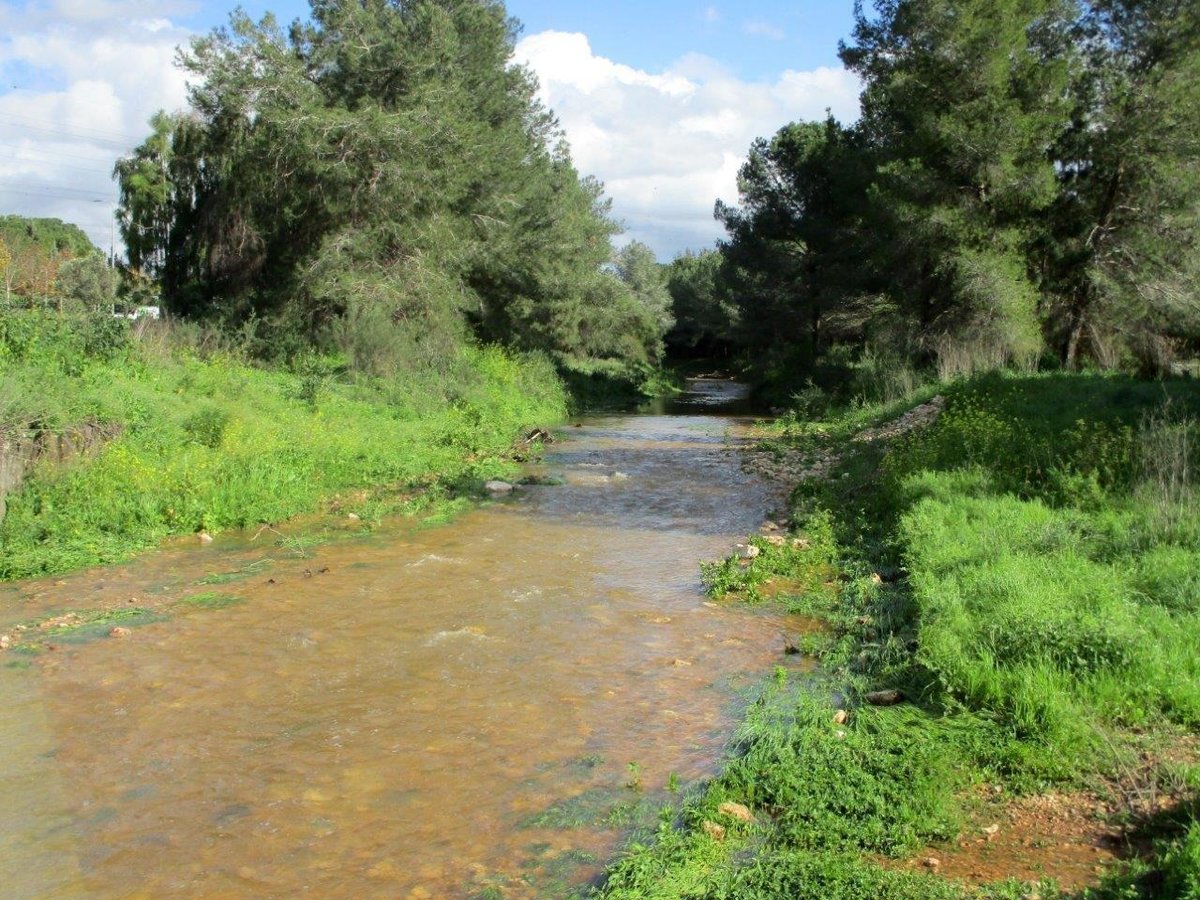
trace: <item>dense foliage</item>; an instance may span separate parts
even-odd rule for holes
[[[93,256],[100,258],[98,250],[84,232],[76,226],[57,219],[31,218],[14,215],[0,216],[0,281],[6,302],[16,296],[24,298],[49,296],[56,294],[60,270],[68,262]]]
[[[858,10],[854,40],[841,46],[841,59],[863,82],[861,120],[849,127],[833,121],[791,124],[754,144],[740,174],[741,204],[716,208],[728,231],[721,275],[736,301],[738,316],[726,316],[721,333],[752,357],[766,377],[812,377],[831,353],[868,349],[919,365],[936,364],[943,376],[1052,358],[1066,365],[1135,366],[1159,374],[1200,348],[1200,249],[1200,13],[1196,5],[1168,0],[1002,0],[887,0]],[[686,293],[676,293],[677,304],[692,304]]]
[[[387,374],[402,360],[422,359],[435,367],[471,337],[549,353],[569,369],[619,372],[654,362],[668,319],[653,291],[619,277],[611,265],[613,226],[598,183],[577,175],[553,116],[537,102],[532,73],[510,63],[517,27],[497,0],[410,0],[406,2],[313,0],[310,20],[282,29],[270,16],[257,23],[237,12],[229,25],[195,41],[182,62],[193,82],[188,113],[154,118],[152,136],[115,170],[121,186],[120,222],[132,266],[162,280],[167,305],[176,313],[255,328],[265,353],[287,356],[313,345],[343,352],[359,370]]]
[[[519,357],[496,348],[462,347],[438,369],[413,370],[402,381],[329,370],[313,359],[292,371],[251,365],[242,351],[215,332],[190,325],[127,321],[113,317],[17,309],[0,318],[0,440],[16,443],[70,430],[82,423],[97,424],[112,438],[87,459],[61,467],[47,460],[21,489],[7,497],[7,514],[0,518],[0,581],[121,560],[171,535],[252,527],[341,504],[368,522],[390,512],[412,511],[472,493],[486,478],[510,474],[516,465],[503,456],[523,430],[564,416],[565,396],[552,364],[542,356]]]

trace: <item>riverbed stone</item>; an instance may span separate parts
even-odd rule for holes
[[[496,494],[507,494],[513,491],[514,487],[511,483],[499,480],[490,480],[485,483],[484,487],[489,493]]]

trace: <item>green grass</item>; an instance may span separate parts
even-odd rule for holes
[[[0,527],[0,580],[31,577],[124,559],[168,536],[246,528],[319,510],[330,501],[369,518],[414,507],[417,497],[447,497],[471,491],[482,479],[515,471],[505,453],[523,428],[555,421],[565,415],[565,394],[550,362],[537,357],[516,357],[494,348],[466,347],[437,370],[426,367],[389,381],[342,373],[332,360],[314,382],[311,364],[290,370],[253,367],[229,353],[198,347],[152,332],[141,342],[131,337],[124,323],[10,310],[0,321],[0,431],[65,430],[78,423],[97,422],[120,427],[121,435],[87,461],[59,470],[45,469],[8,500],[8,513]]]
[[[211,573],[197,580],[195,584],[207,586],[225,584],[247,579],[263,573],[274,564],[274,560],[265,558],[245,565],[235,570],[217,573]]]
[[[245,598],[234,595],[214,591],[210,591],[193,595],[183,599],[177,605],[184,608],[190,607],[213,610],[226,608],[243,603]]]
[[[69,622],[65,622],[46,629],[39,629],[31,633],[39,644],[47,640],[68,644],[83,644],[107,637],[114,627],[133,628],[162,621],[164,616],[152,610],[140,608],[127,608],[118,610],[102,611],[89,611],[79,614],[79,618]],[[31,652],[38,652],[38,644],[29,648]]]
[[[751,539],[762,553],[748,564],[733,559],[703,568],[712,595],[759,603],[766,583],[782,580],[790,591],[776,602],[826,619],[828,629],[808,647],[820,654],[823,676],[803,689],[772,686],[749,712],[732,758],[721,775],[653,835],[640,835],[613,866],[599,896],[615,898],[1021,897],[1035,888],[1009,881],[972,889],[936,877],[888,868],[878,861],[952,839],[972,804],[970,785],[987,781],[1017,793],[1044,789],[1173,786],[1186,801],[1179,815],[1163,823],[1155,854],[1114,873],[1088,897],[1200,897],[1200,832],[1194,813],[1199,781],[1195,767],[1154,761],[1181,736],[1200,731],[1200,385],[1190,381],[1146,382],[1120,377],[1055,375],[1024,377],[991,376],[947,385],[926,385],[906,403],[857,407],[817,423],[790,416],[771,428],[771,446],[838,451],[842,458],[827,481],[796,488],[792,518],[807,541],[803,549]],[[933,427],[884,443],[851,442],[854,432],[893,417],[937,392],[947,396],[946,410]],[[751,826],[719,819],[718,807],[725,799],[743,803],[756,813]],[[886,710],[862,702],[867,691],[899,688],[908,702]],[[723,842],[708,836],[705,821],[728,826]],[[832,697],[851,715],[835,726]],[[1049,883],[1035,887],[1042,898],[1062,895]]]

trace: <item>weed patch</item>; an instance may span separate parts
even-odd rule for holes
[[[653,834],[636,839],[612,868],[600,896],[611,898],[895,897],[902,898],[1062,896],[1053,883],[1024,884],[1011,880],[971,888],[928,873],[880,866],[882,856],[902,857],[956,837],[970,803],[971,786],[985,781],[1019,794],[1057,784],[1142,791],[1170,782],[1175,795],[1195,799],[1197,784],[1154,759],[1152,747],[1200,727],[1200,511],[1195,492],[1200,391],[1192,382],[1151,383],[1109,376],[995,376],[924,387],[897,405],[855,408],[818,423],[793,415],[771,427],[768,452],[832,459],[822,474],[794,491],[792,516],[802,540],[754,537],[750,553],[702,568],[710,594],[761,602],[773,594],[768,585],[795,580],[777,595],[791,608],[824,618],[827,629],[802,647],[822,658],[823,678],[800,690],[778,679],[750,709],[726,770]],[[1145,861],[1133,863],[1081,897],[1200,897],[1200,833],[1191,815]],[[881,440],[853,441],[854,434],[893,417],[935,390],[947,399],[935,424]],[[723,802],[743,804],[754,814],[750,823],[721,818]],[[901,704],[877,708],[870,701],[881,687]]]
[[[193,595],[182,600],[177,604],[181,608],[196,608],[212,610],[223,609],[243,603],[245,598],[234,595],[211,591]]]
[[[275,563],[271,558],[264,558],[231,571],[222,573],[212,573],[199,579],[195,583],[202,586],[219,585],[244,580],[262,574]]]
[[[25,578],[122,560],[168,536],[251,528],[319,510],[327,500],[341,493],[389,489],[367,513],[373,516],[408,510],[414,495],[434,495],[513,469],[505,457],[515,435],[532,426],[565,416],[565,392],[550,363],[541,357],[515,357],[495,348],[465,347],[441,369],[415,373],[405,382],[348,374],[343,367],[322,364],[319,388],[311,388],[312,366],[296,371],[253,367],[233,355],[212,351],[202,355],[184,345],[142,343],[121,329],[105,338],[92,320],[32,311],[9,311],[0,328],[0,430],[57,429],[88,421],[119,427],[120,437],[89,459],[60,470],[47,467],[7,500],[8,512],[0,527],[0,579]],[[302,555],[309,549],[292,544],[283,549]]]

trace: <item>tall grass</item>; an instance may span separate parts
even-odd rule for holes
[[[8,513],[0,527],[0,578],[19,578],[118,560],[169,535],[240,528],[312,511],[337,493],[389,491],[397,495],[482,478],[504,470],[502,455],[521,429],[565,415],[564,393],[549,361],[535,357],[515,357],[495,348],[461,347],[443,370],[413,369],[401,380],[354,375],[332,360],[287,369],[254,367],[224,347],[208,345],[201,353],[190,328],[176,342],[160,328],[147,330],[144,340],[102,322],[31,313],[7,316],[0,330],[0,397],[5,397],[3,428],[63,429],[84,421],[120,425],[121,436],[88,461],[59,471],[46,468],[8,501]]]
[[[1200,424],[1194,417],[1176,415],[1169,400],[1144,417],[1139,433],[1142,467],[1139,497],[1155,509],[1166,530],[1173,531],[1200,517],[1200,507],[1196,493],[1196,473],[1200,466]]]
[[[809,533],[809,557],[755,541],[762,551],[751,563],[710,565],[704,572],[713,592],[754,599],[764,578],[792,578],[804,597],[783,598],[791,607],[826,617],[830,632],[808,646],[821,655],[828,683],[850,714],[835,721],[831,703],[805,694],[780,694],[751,710],[726,771],[682,813],[682,829],[664,825],[651,843],[640,842],[615,866],[604,897],[1014,897],[1031,895],[1031,887],[1004,882],[973,890],[927,875],[893,872],[876,864],[873,855],[912,853],[921,843],[949,838],[971,795],[964,784],[996,781],[1019,793],[1053,785],[1130,793],[1170,782],[1186,794],[1200,784],[1200,769],[1168,761],[1181,734],[1200,732],[1200,511],[1196,504],[1199,385],[1193,381],[1149,382],[1126,378],[1057,374],[977,377],[918,389],[907,405],[938,390],[948,401],[936,424],[887,443],[849,440],[858,428],[902,412],[906,404],[857,406],[816,424],[787,416],[772,441],[841,454],[830,478],[794,491],[793,520]],[[1185,826],[1159,846],[1159,857],[1109,879],[1095,897],[1194,897],[1200,880],[1197,829]],[[878,688],[900,688],[909,704],[884,711],[854,700]],[[718,816],[723,799],[746,803],[757,813],[754,826],[744,829]],[[724,842],[714,842],[703,827],[706,821],[730,825]],[[841,568],[837,579],[805,577],[823,565]],[[1032,894],[1060,896],[1045,883]]]

